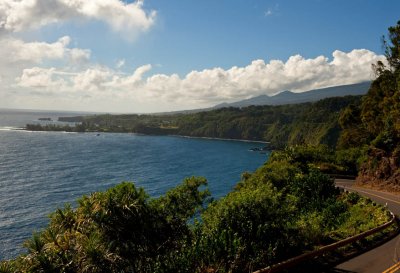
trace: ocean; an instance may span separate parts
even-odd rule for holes
[[[66,202],[76,205],[76,199],[96,191],[103,191],[123,181],[133,181],[137,187],[143,187],[150,196],[157,197],[179,184],[185,177],[196,176],[203,176],[207,178],[213,198],[219,198],[227,194],[240,179],[240,175],[245,171],[253,171],[263,164],[270,154],[249,151],[250,148],[263,147],[262,143],[190,138],[171,136],[150,136],[116,133],[100,133],[31,132],[17,129],[23,127],[28,123],[57,123],[58,116],[73,116],[81,113],[9,110],[0,110],[0,260],[13,258],[24,251],[22,244],[26,239],[30,238],[33,232],[42,230],[48,224],[48,215],[57,208],[62,208]],[[38,118],[51,118],[51,121],[39,121]]]

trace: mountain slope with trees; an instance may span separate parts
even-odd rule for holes
[[[367,95],[363,97],[361,104],[357,105],[349,105],[341,114],[339,121],[343,129],[342,135],[339,140],[339,147],[346,148],[351,148],[364,147],[365,153],[357,181],[359,185],[378,187],[378,188],[400,192],[400,78],[400,20],[396,26],[390,27],[388,38],[383,38],[387,64],[378,62],[374,67],[377,78],[372,83]]]

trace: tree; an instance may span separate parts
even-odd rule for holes
[[[392,26],[388,28],[389,33],[388,36],[388,41],[385,36],[382,39],[386,57],[389,64],[394,70],[398,70],[400,67],[400,19],[395,26]]]
[[[388,40],[383,36],[383,45],[386,57],[389,67],[385,67],[382,62],[378,62],[374,67],[377,75],[377,79],[373,81],[367,95],[364,99],[361,108],[361,118],[364,126],[368,132],[372,134],[373,138],[379,137],[382,139],[376,143],[386,143],[386,140],[381,138],[389,135],[397,139],[400,135],[400,20],[396,25],[388,28]]]

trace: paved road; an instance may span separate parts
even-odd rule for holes
[[[400,234],[386,243],[376,248],[339,265],[335,268],[335,272],[360,273],[382,273],[380,272],[389,273],[400,272]],[[344,188],[350,191],[358,191],[361,195],[369,197],[373,200],[380,204],[387,205],[390,210],[397,215],[400,215],[400,196],[388,193],[372,190],[362,188],[358,188],[353,186],[354,181],[341,179],[336,179],[335,182],[337,186]]]

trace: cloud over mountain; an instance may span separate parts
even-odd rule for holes
[[[81,95],[88,94],[102,96],[112,95],[127,98],[133,98],[143,101],[150,101],[154,100],[171,102],[188,107],[208,106],[219,102],[236,100],[264,94],[272,94],[284,90],[290,90],[299,92],[322,87],[355,83],[373,79],[371,65],[379,60],[384,61],[384,57],[364,49],[357,49],[346,53],[338,50],[332,52],[332,59],[323,56],[307,59],[299,55],[291,56],[287,61],[273,60],[266,62],[262,60],[254,60],[249,65],[242,67],[235,66],[228,69],[214,68],[198,71],[193,71],[181,78],[176,74],[167,75],[163,74],[156,74],[144,77],[152,69],[152,65],[145,65],[138,68],[131,74],[123,74],[110,68],[94,66],[85,70],[72,73],[65,73],[54,68],[41,69],[37,68],[25,69],[18,81],[19,86],[44,89],[51,91],[55,85],[64,92],[74,92]],[[40,87],[36,82],[40,76],[48,83],[47,87]]]

